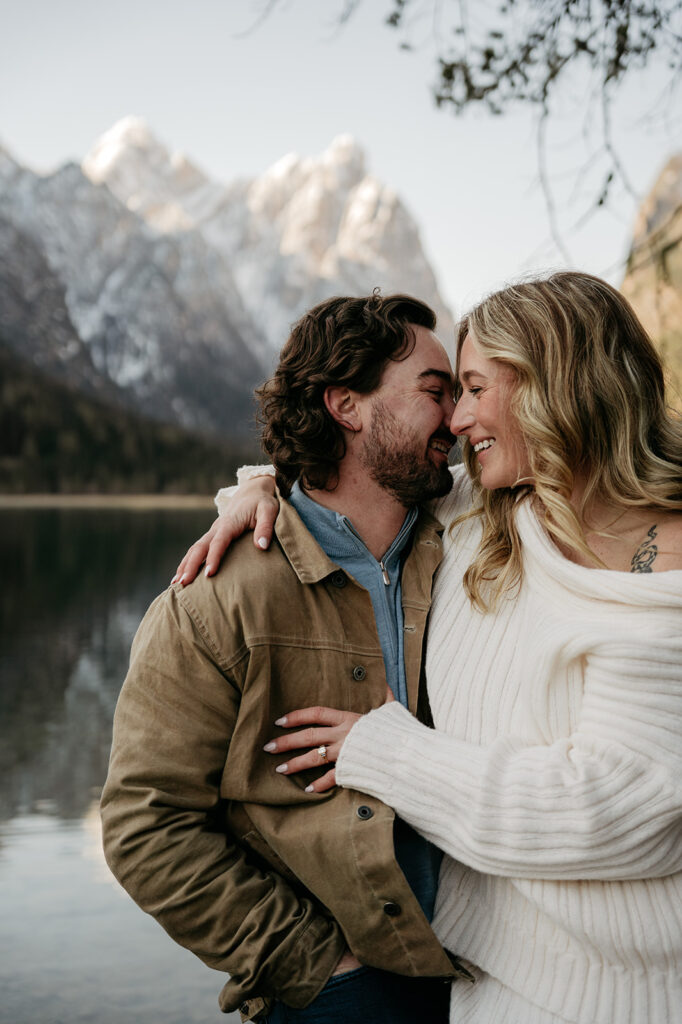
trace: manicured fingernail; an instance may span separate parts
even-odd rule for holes
[[[178,581],[179,577],[177,573],[176,574],[172,579],[170,582],[171,584],[172,585]]]
[[[267,539],[264,537],[260,537],[257,541],[257,545],[262,549],[266,549],[267,547]]]
[[[274,725],[278,726],[283,727],[281,726],[286,726],[287,722],[287,716],[283,716],[275,721]]]
[[[311,783],[311,785],[307,786],[304,791],[307,793],[315,792],[314,791],[314,787]]]
[[[213,571],[213,567],[210,565],[206,565],[204,572],[205,577],[208,577],[212,575]]]
[[[272,741],[266,744],[263,749],[267,752],[273,752],[277,750],[277,746],[276,742]]]
[[[179,581],[181,585],[184,585],[187,577],[187,573],[186,573],[181,576]]]
[[[288,763],[278,765],[275,769],[275,771],[279,773],[284,773],[288,771]]]

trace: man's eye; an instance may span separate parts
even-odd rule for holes
[[[427,393],[433,397],[438,401],[442,400],[443,394],[442,390],[428,390]]]

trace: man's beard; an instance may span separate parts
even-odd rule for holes
[[[360,458],[363,466],[368,470],[372,478],[406,507],[447,494],[452,489],[453,479],[446,463],[432,461],[425,451],[425,447],[408,424],[397,419],[382,400],[376,398],[372,408],[372,419],[367,438]],[[452,444],[452,439],[446,430],[434,435]]]

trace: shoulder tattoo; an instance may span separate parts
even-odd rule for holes
[[[630,572],[635,573],[648,573],[652,572],[652,565],[658,553],[658,548],[654,541],[657,535],[657,524],[655,524],[648,530],[646,539],[639,545],[632,559]]]

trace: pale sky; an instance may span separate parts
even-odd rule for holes
[[[336,25],[346,0],[282,0],[265,21],[253,28],[264,0],[71,0],[0,0],[0,143],[20,162],[45,173],[67,160],[80,161],[98,137],[124,115],[140,115],[171,150],[182,150],[209,175],[224,182],[261,173],[284,154],[317,155],[340,133],[351,133],[365,149],[369,170],[396,190],[420,225],[422,240],[444,295],[456,311],[515,276],[567,265],[549,239],[548,222],[539,186],[533,119],[527,112],[496,119],[479,112],[458,119],[435,108],[429,91],[434,78],[434,46],[429,24],[416,23],[411,33],[417,52],[401,52],[399,35],[382,24],[391,7],[389,0],[365,0],[344,28]],[[573,265],[620,283],[637,203],[625,193],[578,231],[572,228],[585,208],[575,196],[576,169],[584,163],[585,109],[582,84],[576,80],[575,96],[566,96],[550,150],[564,239]],[[664,69],[653,69],[630,89],[614,112],[614,138],[636,193],[646,194],[669,156],[682,148],[682,119],[679,101],[663,102]],[[644,115],[653,110],[667,113],[655,123]]]

